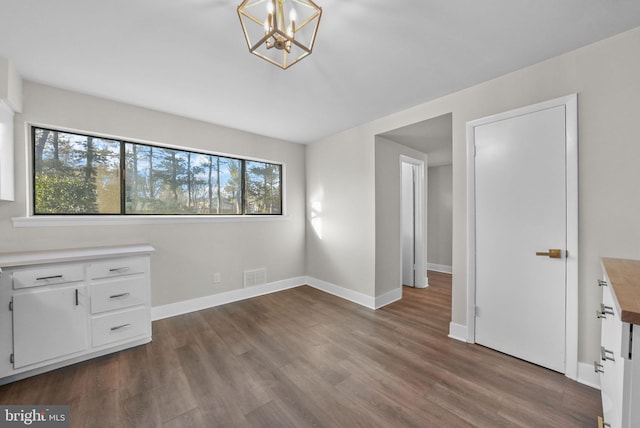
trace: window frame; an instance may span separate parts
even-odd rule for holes
[[[40,226],[51,225],[49,219],[54,221],[72,225],[80,223],[111,224],[117,223],[134,224],[176,222],[183,223],[224,221],[229,222],[242,221],[242,219],[267,219],[272,220],[287,219],[285,191],[286,163],[251,157],[243,157],[201,149],[187,148],[181,146],[119,137],[100,133],[83,131],[62,127],[29,123],[27,135],[27,156],[30,161],[30,170],[28,187],[28,212],[26,218],[14,218],[13,222],[15,227]],[[141,213],[126,213],[126,164],[125,160],[127,144],[131,144],[207,156],[211,156],[240,161],[241,172],[240,179],[240,193],[241,213],[205,214],[189,213],[185,214]],[[120,213],[36,213],[36,130],[46,130],[55,132],[73,134],[85,137],[115,141],[119,143],[119,171]],[[246,209],[246,162],[257,162],[279,166],[279,213],[248,213]],[[163,219],[159,222],[155,219]]]

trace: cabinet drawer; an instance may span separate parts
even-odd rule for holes
[[[92,346],[96,347],[141,336],[150,336],[150,323],[147,309],[143,307],[133,309],[116,313],[97,316],[92,319]]]
[[[13,289],[20,289],[24,288],[67,283],[81,281],[84,279],[84,269],[82,265],[56,265],[50,266],[14,271],[12,275]]]
[[[91,279],[96,279],[140,273],[147,272],[148,258],[144,257],[132,257],[130,258],[126,258],[112,259],[94,263],[91,264],[89,273]]]
[[[147,290],[147,277],[141,274],[124,276],[111,279],[100,282],[95,282],[91,284],[91,312],[94,314],[118,309],[122,309],[137,305],[145,305],[148,303]]]

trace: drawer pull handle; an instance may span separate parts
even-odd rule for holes
[[[125,272],[129,270],[130,268],[127,266],[124,267],[114,268],[109,269],[109,272],[114,273]]]
[[[39,277],[35,279],[38,281],[45,280],[58,279],[62,279],[63,277],[63,275],[61,274],[57,275],[43,277]]]
[[[610,360],[611,361],[615,361],[614,354],[614,352],[606,349],[605,347],[601,347],[601,359],[604,361]]]
[[[125,328],[131,327],[131,325],[132,324],[129,323],[125,324],[113,327],[110,328],[110,331],[116,331]]]
[[[598,416],[597,420],[598,424],[598,428],[610,428],[611,426],[610,424],[605,422],[603,418],[600,416]]]
[[[129,296],[131,294],[128,292],[124,292],[126,293],[122,293],[109,296],[110,299],[115,299]]]
[[[608,282],[605,280],[599,279],[598,282],[598,286],[602,287],[604,286],[608,286]]]
[[[594,369],[595,373],[604,373],[603,365],[599,363],[596,361],[594,361]]]
[[[601,311],[603,314],[608,315],[614,315],[614,312],[613,307],[609,306],[607,306],[603,303],[600,304]]]

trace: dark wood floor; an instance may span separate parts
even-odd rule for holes
[[[599,392],[558,374],[496,352],[447,338],[450,315],[451,283],[449,274],[430,273],[430,289],[404,289],[404,299],[375,312],[309,287],[298,288],[177,317],[153,322],[153,343],[0,387],[0,404],[70,404],[72,427],[304,427],[308,426],[357,427],[592,427],[600,410]]]

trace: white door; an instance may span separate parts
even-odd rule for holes
[[[415,283],[415,240],[415,176],[414,165],[402,162],[402,188],[401,201],[402,205],[401,212],[402,255],[402,285],[414,287]]]
[[[428,286],[428,280],[426,268],[426,261],[427,257],[426,250],[426,203],[427,199],[426,190],[425,161],[401,155],[400,159],[401,175],[401,207],[400,211],[401,223],[401,244],[402,284],[418,288],[424,288]]]
[[[559,372],[565,372],[566,340],[567,251],[568,247],[567,212],[568,202],[578,195],[567,195],[567,130],[565,105],[557,105],[524,112],[520,110],[472,128],[475,147],[475,342]],[[543,255],[551,250],[559,250],[559,254]]]

